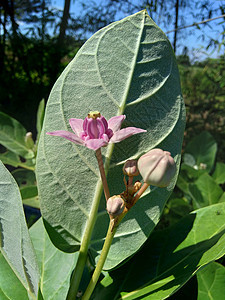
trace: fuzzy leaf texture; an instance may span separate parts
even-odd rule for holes
[[[0,230],[1,228],[0,245],[1,250],[0,259],[1,263],[0,274],[0,299],[16,299],[20,300],[29,299],[36,299],[38,290],[39,274],[37,262],[34,250],[30,238],[23,211],[22,201],[18,187],[14,179],[4,166],[0,161],[0,204],[1,208],[0,215]]]
[[[77,258],[77,253],[70,254],[62,252],[54,247],[49,238],[43,225],[41,217],[29,230],[32,242],[33,242],[34,248],[37,255],[38,264],[40,271],[40,279],[39,286],[42,293],[44,299],[49,300],[51,299],[58,300],[66,299],[67,292],[69,287],[71,273],[76,262]]]
[[[145,10],[112,24],[100,30],[87,41],[61,75],[54,86],[48,100],[42,133],[39,144],[37,164],[37,175],[42,213],[46,228],[54,245],[64,251],[71,252],[79,250],[83,235],[96,199],[101,199],[90,246],[89,251],[93,261],[97,260],[101,251],[108,225],[109,219],[105,209],[105,201],[102,191],[102,186],[94,151],[72,143],[59,137],[46,136],[46,132],[58,130],[70,130],[69,119],[74,117],[84,119],[90,111],[100,111],[107,120],[113,116],[125,114],[127,119],[122,123],[124,127],[132,126],[148,130],[147,132],[129,138],[117,144],[112,144],[102,149],[110,192],[111,195],[120,194],[124,189],[122,168],[125,161],[139,157],[154,147],[158,147],[171,152],[179,166],[185,118],[184,106],[180,88],[179,76],[174,54],[170,44],[165,35],[150,18]],[[148,237],[158,221],[164,206],[174,186],[175,178],[168,188],[154,188],[151,193],[147,192],[131,210],[120,225],[116,234],[105,264],[105,269],[111,269],[138,250]]]

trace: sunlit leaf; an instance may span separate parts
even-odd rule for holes
[[[0,160],[5,164],[6,164],[10,165],[14,167],[18,167],[20,165],[21,161],[19,157],[20,156],[8,150],[6,152],[2,153],[0,153]]]
[[[8,149],[16,154],[21,156],[27,159],[30,159],[34,157],[34,154],[32,150],[28,148],[25,141],[26,131],[26,130],[18,121],[11,117],[1,112],[0,113],[0,144],[1,144]]]
[[[92,299],[102,300],[107,299],[113,300],[122,299],[130,300],[137,299],[141,299],[156,300],[165,299],[181,287],[197,272],[199,268],[221,257],[225,254],[225,225],[224,221],[225,215],[225,204],[221,203],[200,209],[183,218],[179,222],[168,229],[161,231],[155,231],[140,251],[134,255],[132,259],[105,277],[98,286]]]
[[[189,188],[190,194],[193,200],[193,206],[195,209],[210,205],[215,204],[219,202],[222,195],[223,195],[223,191],[221,187],[215,182],[211,176],[206,173],[202,175],[192,184],[189,184]]]
[[[201,169],[201,168],[205,168],[209,172],[212,168],[214,164],[216,154],[217,150],[217,146],[216,142],[213,137],[209,132],[204,131],[200,134],[192,139],[190,143],[186,146],[185,152],[191,154],[194,158],[196,162],[196,166]]]
[[[40,136],[41,131],[43,124],[45,109],[45,103],[44,99],[42,99],[39,104],[37,114],[36,129],[37,127],[37,143],[38,143]]]
[[[184,126],[184,108],[181,94],[178,70],[174,54],[169,42],[164,34],[149,17],[146,11],[142,11],[108,26],[99,31],[86,42],[56,82],[48,100],[42,134],[39,143],[37,167],[37,175],[42,211],[46,227],[55,245],[61,249],[69,252],[78,250],[82,240],[85,228],[89,226],[93,228],[90,217],[101,198],[99,210],[92,236],[90,251],[93,261],[97,260],[101,250],[108,225],[109,219],[105,209],[105,201],[102,195],[102,186],[95,156],[93,151],[58,137],[47,136],[45,132],[57,130],[69,130],[69,118],[85,118],[90,110],[97,110],[108,119],[113,116],[123,114],[127,115],[123,127],[132,126],[146,129],[147,133],[137,135],[129,138],[116,145],[111,145],[102,150],[106,168],[108,182],[111,195],[121,193],[124,189],[122,167],[125,160],[132,158],[137,158],[144,153],[155,147],[170,151],[179,166]],[[123,220],[114,239],[105,265],[106,269],[114,267],[123,260],[137,251],[148,237],[158,220],[166,201],[175,183],[175,177],[170,186],[164,189],[156,188],[150,193],[148,191]]]
[[[213,262],[208,265],[201,270],[197,273],[198,285],[198,300],[212,300],[223,299],[225,294],[225,267],[219,263]]]

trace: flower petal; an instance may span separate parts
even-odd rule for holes
[[[89,148],[89,149],[96,150],[102,147],[107,145],[108,143],[102,139],[90,139],[85,142],[85,146]]]
[[[72,117],[69,121],[71,127],[74,132],[78,137],[79,135],[83,130],[83,120],[81,119],[73,118]]]
[[[122,123],[126,117],[125,115],[118,115],[120,116],[115,116],[109,119],[108,122],[108,128],[110,128],[114,133],[118,131],[119,130],[120,130]]]
[[[47,132],[46,134],[54,136],[57,136],[65,138],[70,141],[76,144],[83,145],[84,145],[84,141],[75,134],[67,131],[62,130],[58,130],[58,131],[51,132]]]
[[[113,137],[110,139],[110,143],[117,143],[135,134],[146,132],[147,131],[139,128],[133,127],[128,127],[123,129],[122,129],[114,133]]]

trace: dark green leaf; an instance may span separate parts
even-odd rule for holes
[[[19,187],[23,187],[32,185],[36,185],[36,179],[34,171],[21,169],[17,169],[13,171],[12,170],[12,174],[16,181],[19,186]]]
[[[0,153],[0,160],[5,164],[10,165],[14,167],[18,167],[21,163],[21,161],[18,155],[8,150],[6,152],[2,153]]]
[[[38,197],[38,193],[37,186],[28,186],[20,188],[21,196],[22,196],[23,204],[31,206],[31,207],[40,208],[40,205]]]
[[[219,184],[224,184],[225,182],[225,164],[223,163],[218,162],[217,164],[216,162],[216,167],[214,172],[212,176],[216,183]]]
[[[196,162],[196,166],[199,170],[200,169],[205,167],[208,172],[211,170],[214,164],[216,154],[217,150],[217,145],[214,139],[210,133],[206,132],[202,132],[202,133],[192,139],[192,140],[187,146],[185,150],[185,152],[191,154],[195,158]]]
[[[200,267],[220,258],[225,254],[225,225],[224,221],[225,215],[225,204],[221,203],[200,209],[181,219],[177,224],[166,230],[154,232],[141,250],[133,256],[133,258],[117,269],[111,272],[101,281],[96,290],[96,294],[93,295],[93,299],[101,300],[106,299],[114,300],[119,299],[144,299],[153,300],[166,298],[177,290],[195,274]]]
[[[25,139],[26,134],[26,130],[18,121],[11,117],[1,112],[0,113],[0,144],[1,144],[8,149],[16,154],[21,156],[27,159],[30,159],[34,157],[34,153],[32,150],[27,147]]]
[[[223,191],[219,185],[215,182],[211,176],[206,173],[202,175],[195,182],[194,184],[190,184],[189,187],[190,194],[193,200],[193,205],[195,209],[214,204],[219,202],[221,197],[223,193]]]

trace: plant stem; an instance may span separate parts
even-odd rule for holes
[[[88,300],[90,297],[96,285],[100,275],[106,259],[114,236],[118,226],[127,213],[128,213],[129,209],[125,209],[123,213],[115,219],[114,220],[111,216],[108,231],[106,237],[102,250],[100,257],[93,274],[90,282],[82,298],[82,300]],[[132,205],[133,206],[139,199],[144,192],[149,186],[149,184],[145,183],[143,185],[134,198]]]
[[[86,262],[87,257],[87,253],[88,247],[86,250],[85,248],[83,243],[82,242],[81,247],[83,246],[84,249],[80,249],[80,250],[77,263],[72,276],[71,280],[71,284],[69,289],[68,294],[66,299],[69,300],[75,300],[78,292],[79,287],[83,272]]]
[[[87,224],[84,233],[82,240],[77,263],[74,272],[72,276],[71,282],[67,297],[67,300],[72,300],[76,299],[76,296],[78,291],[84,268],[86,263],[88,251],[88,249],[91,238],[92,233],[97,216],[97,214],[102,192],[102,183],[99,179],[96,190],[96,196],[94,199]]]
[[[110,195],[107,181],[104,167],[102,158],[101,149],[102,148],[100,148],[96,150],[96,156],[98,163],[101,177],[103,185],[104,192],[106,200],[107,201],[110,197]]]
[[[88,300],[90,297],[96,285],[100,275],[103,267],[110,248],[111,244],[117,228],[119,226],[113,226],[113,229],[112,226],[112,221],[113,223],[112,219],[109,224],[109,226],[105,241],[102,249],[100,257],[97,264],[91,280],[86,290],[84,296],[83,294],[82,300]]]
[[[96,150],[96,156],[98,163],[101,176],[101,181],[99,181],[96,190],[97,194],[93,203],[89,218],[86,226],[80,249],[77,263],[75,269],[73,273],[69,290],[67,296],[67,300],[72,300],[76,299],[76,297],[79,287],[83,272],[86,263],[88,251],[88,247],[91,239],[91,236],[96,219],[100,200],[102,192],[102,186],[103,186],[106,199],[107,201],[110,196],[107,182],[101,153],[101,149]],[[112,152],[113,147],[110,151]]]
[[[140,189],[135,196],[133,201],[132,206],[138,201],[141,196],[149,186],[149,183],[148,185],[145,181],[144,183]]]

